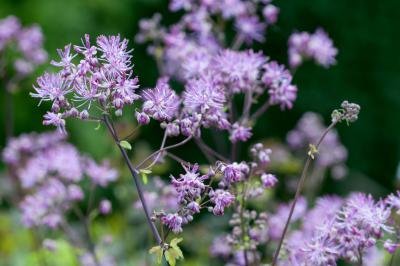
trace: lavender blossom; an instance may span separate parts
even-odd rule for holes
[[[206,175],[199,176],[201,175],[198,173],[199,167],[197,164],[191,167],[182,165],[186,172],[185,174],[181,174],[179,179],[174,178],[176,177],[171,176],[172,184],[175,188],[178,194],[178,201],[183,202],[184,200],[193,201],[200,197],[202,192],[205,188],[204,181],[209,177]]]
[[[232,125],[232,127],[229,139],[231,140],[231,142],[235,143],[239,141],[245,142],[252,137],[252,128],[243,126],[237,123],[236,123]]]
[[[235,162],[234,163],[225,165],[222,165],[221,170],[222,171],[224,176],[224,180],[226,184],[236,183],[240,181],[244,181],[244,179],[249,172],[249,168],[247,164],[244,162],[239,163]]]
[[[95,105],[106,113],[114,109],[116,115],[121,115],[124,106],[133,104],[134,101],[141,97],[135,91],[139,87],[137,77],[134,77],[132,73],[131,50],[128,50],[128,40],[122,39],[119,35],[113,36],[98,36],[95,46],[91,44],[89,35],[85,35],[82,41],[82,46],[74,46],[75,54],[71,52],[71,45],[67,45],[64,50],[58,50],[60,58],[60,62],[52,61],[52,64],[62,69],[57,73],[46,73],[37,79],[37,86],[34,86],[35,93],[30,93],[32,97],[40,99],[40,102],[44,101],[48,101],[52,102],[52,113],[48,113],[45,118],[44,125],[55,125],[64,130],[64,119],[68,117],[79,117],[84,120],[89,119],[92,114],[91,107]],[[79,58],[79,64],[76,64],[72,61]],[[77,116],[77,112],[81,115]]]
[[[214,70],[228,89],[232,93],[244,92],[254,90],[257,85],[257,82],[260,77],[260,72],[266,60],[262,52],[256,53],[251,50],[242,52],[240,52],[229,50],[225,50],[212,60],[211,66]]]
[[[271,188],[275,186],[278,181],[275,175],[265,173],[261,175],[261,179],[262,183],[265,188]]]
[[[110,201],[105,199],[101,201],[99,206],[99,210],[101,214],[106,215],[110,213],[112,209],[112,206]]]
[[[328,67],[335,64],[336,62],[335,58],[338,52],[334,46],[332,41],[323,29],[317,29],[314,34],[310,34],[306,32],[296,33],[292,34],[289,40],[289,60],[291,68],[295,68],[302,64],[305,59],[311,58],[315,60],[317,64],[321,65],[327,68]]]
[[[161,219],[162,223],[168,227],[170,229],[176,234],[181,232],[183,231],[182,226],[183,221],[182,217],[177,214],[178,213],[171,213],[167,215],[162,217]]]
[[[225,208],[229,207],[235,200],[235,198],[232,194],[227,191],[220,189],[216,189],[218,190],[212,191],[209,194],[211,202],[215,204],[214,206],[210,208],[210,211],[212,211],[214,215],[220,216],[225,214],[224,213]]]
[[[143,111],[148,115],[159,121],[169,121],[173,119],[177,114],[179,107],[180,103],[180,99],[173,90],[169,87],[168,82],[168,78],[160,78],[157,83],[156,87],[153,89],[145,90],[143,93],[144,104],[143,105]]]

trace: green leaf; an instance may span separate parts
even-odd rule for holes
[[[124,141],[120,141],[120,143],[119,143],[121,147],[125,148],[123,149],[131,150],[132,148],[131,144],[127,141],[123,140]]]
[[[150,254],[156,254],[157,258],[157,263],[160,265],[162,263],[163,251],[161,247],[159,246],[156,246],[152,247],[149,251]]]
[[[98,131],[101,127],[101,122],[98,122],[98,124],[96,128],[94,130]]]
[[[141,169],[140,172],[146,174],[150,174],[153,172],[151,170],[145,169]]]
[[[182,240],[183,242],[183,238],[175,238],[171,240],[170,245],[171,249],[172,249],[176,259],[184,258],[183,254],[181,250],[178,245]]]
[[[183,241],[183,238],[175,238],[171,240],[170,245],[172,247],[179,247],[176,245]]]
[[[146,174],[144,173],[142,173],[141,176],[142,176],[142,180],[145,185],[148,183],[148,178]]]

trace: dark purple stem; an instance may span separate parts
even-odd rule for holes
[[[134,180],[139,197],[140,200],[147,220],[148,225],[150,228],[154,237],[159,245],[162,246],[163,242],[157,229],[155,225],[151,219],[148,207],[144,196],[142,187],[138,177],[138,173],[131,163],[127,153],[125,149],[120,145],[120,142],[116,133],[107,115],[104,115],[103,118],[104,118],[104,122],[106,125],[109,131],[116,143],[129,169]]]
[[[288,217],[283,231],[277,248],[275,252],[271,266],[276,266],[277,262],[282,245],[290,223],[296,205],[299,197],[300,197],[303,186],[305,182],[308,170],[310,165],[313,158],[309,154],[302,172],[301,177],[298,183],[295,195],[293,202],[291,206],[290,212]],[[315,147],[318,149],[323,140],[330,130],[335,126],[337,122],[332,122],[330,126],[325,130],[317,142]]]

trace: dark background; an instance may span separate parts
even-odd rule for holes
[[[340,125],[339,130],[342,141],[349,151],[348,165],[353,175],[344,181],[331,184],[325,189],[330,192],[344,193],[351,190],[361,190],[370,192],[380,196],[394,190],[396,185],[396,177],[400,178],[400,173],[396,173],[400,155],[400,54],[399,50],[400,2],[393,0],[380,1],[364,0],[307,0],[277,0],[273,2],[282,9],[277,25],[268,30],[267,40],[265,44],[257,45],[255,49],[263,49],[268,56],[282,63],[287,62],[287,39],[294,30],[313,32],[318,26],[323,27],[333,39],[339,50],[338,64],[328,70],[308,62],[296,72],[295,81],[299,88],[298,98],[293,109],[282,113],[276,108],[263,117],[256,127],[254,139],[269,137],[284,140],[286,132],[293,127],[300,116],[307,111],[320,112],[328,121],[331,110],[335,108],[345,99],[359,103],[363,107],[359,121],[350,127]],[[153,86],[158,74],[154,60],[146,54],[145,47],[135,44],[133,38],[137,31],[137,23],[139,19],[149,17],[156,12],[162,13],[167,21],[174,21],[174,17],[168,14],[166,0],[24,0],[0,0],[0,19],[12,13],[20,18],[24,25],[35,23],[41,24],[46,39],[45,46],[50,55],[50,59],[56,57],[56,48],[60,48],[69,43],[79,43],[83,34],[88,33],[92,35],[121,33],[125,37],[131,40],[131,46],[135,49],[134,56],[136,74],[140,77],[142,87]],[[41,124],[41,118],[47,106],[36,108],[37,101],[27,96],[34,78],[24,83],[19,93],[15,96],[16,106],[16,133],[46,130]],[[72,141],[81,149],[101,158],[108,150],[99,143],[102,139],[87,131],[88,126],[69,122]],[[158,145],[161,132],[152,130],[157,127],[151,127],[142,133],[142,139]],[[1,146],[4,146],[4,130],[0,130]],[[2,115],[0,124],[4,126],[4,119]]]

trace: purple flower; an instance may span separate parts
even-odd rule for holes
[[[264,42],[265,38],[264,37],[264,32],[266,28],[266,24],[260,21],[258,17],[256,16],[242,16],[237,19],[235,23],[235,26],[237,30],[244,38],[247,43],[252,43],[253,40],[260,42]]]
[[[241,181],[242,181],[249,172],[249,168],[247,164],[243,162],[239,163],[239,164],[235,162],[234,163],[226,165],[224,165],[221,169],[224,175],[224,180],[227,184],[234,183]]]
[[[385,200],[386,204],[390,206],[390,208],[394,208],[397,212],[398,214],[400,211],[400,191],[398,191],[397,190],[396,195],[392,193],[393,194],[388,195],[386,199]]]
[[[269,163],[270,161],[270,155],[272,152],[272,150],[268,148],[264,148],[263,144],[261,143],[257,143],[250,150],[252,155],[256,161],[262,165],[265,165]]]
[[[233,251],[233,250],[230,244],[229,246],[228,240],[226,236],[221,236],[214,239],[212,244],[210,248],[210,253],[215,257],[220,257],[227,258],[230,256]]]
[[[280,10],[279,8],[271,4],[269,4],[265,6],[263,10],[263,15],[265,19],[268,24],[274,24],[277,22],[278,18],[278,17]]]
[[[139,125],[146,125],[150,123],[150,118],[147,114],[143,112],[139,112],[135,111],[135,115]]]
[[[182,232],[182,224],[183,220],[181,216],[178,215],[180,214],[175,213],[171,213],[164,216],[161,219],[162,223],[168,227],[170,229],[176,234]]]
[[[66,134],[65,125],[65,120],[63,119],[61,114],[51,113],[53,112],[46,112],[48,113],[44,115],[44,119],[43,124],[46,125],[52,125],[56,126],[59,131],[64,134]]]
[[[226,129],[229,127],[229,123],[226,118],[226,114],[224,110],[226,99],[224,90],[213,80],[211,76],[207,75],[197,79],[193,79],[189,80],[185,87],[185,90],[183,94],[183,100],[185,111],[189,114],[201,114],[202,124],[207,127],[213,125],[221,129]]]
[[[329,37],[326,32],[322,29],[317,29],[315,33],[311,35],[308,45],[308,52],[315,60],[319,64],[325,67],[328,67],[335,64],[336,62],[335,58],[338,52],[336,48],[334,47],[333,42]]]
[[[78,185],[72,184],[73,185],[69,185],[67,189],[68,199],[72,201],[79,201],[83,199],[84,198],[84,194],[82,190]]]
[[[170,122],[172,123],[168,123],[165,128],[167,136],[171,137],[176,136],[178,136],[180,134],[180,130],[179,125],[175,122]]]
[[[57,241],[50,239],[44,239],[43,243],[42,244],[43,248],[44,248],[52,252],[56,251],[57,249],[57,245],[58,247]]]
[[[62,73],[62,76],[67,76],[71,74],[72,72],[72,65],[73,67],[72,61],[76,55],[71,54],[71,44],[65,46],[64,50],[60,49],[57,49],[57,52],[60,57],[61,61],[57,62],[53,60],[52,59],[51,64],[55,66],[64,68],[65,69]]]
[[[44,63],[47,59],[47,53],[42,49],[43,41],[43,35],[40,26],[29,26],[31,27],[24,28],[19,32],[17,36],[18,48],[23,54],[26,59],[35,64],[40,64]]]
[[[291,109],[293,106],[293,102],[296,100],[297,96],[297,88],[295,85],[287,84],[282,84],[282,85],[278,87],[274,87],[270,88],[268,92],[270,96],[270,103],[273,104],[279,104],[282,110],[287,109],[285,108]]]
[[[278,62],[273,61],[264,65],[264,74],[262,78],[263,82],[269,87],[270,101],[271,104],[279,104],[281,107],[281,109],[289,108],[290,109],[292,108],[293,104],[297,97],[297,87],[291,84],[292,77],[288,70],[286,70],[284,66],[277,63]]]
[[[271,239],[276,240],[280,238],[282,233],[289,214],[292,202],[285,204],[281,204],[278,208],[277,212],[268,219],[268,234]],[[298,200],[292,216],[291,223],[298,221],[305,213],[307,209],[307,201],[302,197],[298,199]]]
[[[231,93],[236,93],[256,90],[255,87],[260,76],[260,71],[266,60],[262,52],[256,53],[251,50],[240,52],[229,50],[225,50],[214,58],[211,64],[212,69],[218,74],[220,79]]]
[[[43,101],[54,101],[59,106],[64,106],[67,102],[65,96],[73,90],[69,87],[65,80],[59,74],[55,74],[45,73],[44,75],[40,76],[37,80],[38,87],[34,86],[36,93],[30,93],[31,96],[35,98],[40,98],[40,102],[39,104]]]
[[[193,201],[194,202],[191,202],[185,207],[193,213],[200,213],[200,206],[197,202]]]
[[[112,206],[110,201],[105,199],[104,199],[102,200],[101,201],[99,206],[99,210],[101,214],[105,215],[109,214],[112,210]]]
[[[170,121],[176,116],[179,109],[180,103],[180,99],[176,94],[174,90],[172,90],[168,84],[168,78],[160,78],[157,83],[156,88],[152,89],[145,90],[142,95],[144,101],[143,108],[144,113],[145,113],[157,120],[162,121]]]
[[[111,70],[111,73],[122,73],[131,70],[132,67],[131,62],[131,52],[128,48],[128,40],[126,39],[121,40],[120,35],[112,36],[106,36],[102,35],[98,37],[96,42],[98,46],[99,51],[103,52],[101,59],[105,61],[105,65],[106,69]]]
[[[20,30],[21,29],[21,25],[19,19],[16,17],[11,15],[1,20],[0,21],[0,51],[3,50],[6,45],[11,39],[15,37]]]
[[[87,160],[86,171],[87,175],[91,178],[93,182],[103,187],[107,186],[108,184],[109,183],[115,181],[118,177],[118,171],[110,167],[108,162],[107,161],[103,161],[103,163],[99,165],[94,161],[90,159]]]
[[[232,127],[229,139],[231,140],[231,142],[235,143],[239,141],[245,142],[252,137],[252,128],[250,127],[243,127],[245,126],[238,124],[240,123],[234,123]]]
[[[192,0],[173,0],[170,2],[169,9],[172,11],[178,11],[182,9],[186,10],[190,10],[192,7],[194,1]]]
[[[304,253],[306,262],[316,266],[325,266],[327,265],[336,266],[336,261],[339,255],[338,245],[335,240],[324,234],[320,234],[322,235],[318,235],[311,240],[311,242],[307,243],[305,248],[302,249],[303,253]]]
[[[389,239],[384,242],[384,247],[389,253],[394,254],[399,247],[400,246],[399,243],[392,243],[394,242],[390,239]]]
[[[306,32],[296,33],[292,34],[289,40],[289,62],[291,67],[295,68],[302,64],[305,59],[312,58],[319,64],[325,67],[328,67],[335,64],[336,62],[335,58],[338,52],[334,46],[332,41],[323,29],[317,29],[314,34],[310,34]]]
[[[263,75],[262,80],[267,86],[272,87],[279,87],[283,85],[284,84],[290,84],[292,80],[292,76],[288,70],[287,69],[286,70],[284,65],[280,65],[275,61],[271,61],[263,66],[263,67],[265,71]]]
[[[181,177],[177,179],[171,175],[172,184],[175,188],[178,194],[178,202],[182,202],[185,200],[193,201],[200,197],[203,190],[205,189],[204,180],[208,178],[207,174],[202,176],[198,173],[199,167],[196,163],[193,167],[187,166],[182,165],[186,173],[179,176]]]
[[[61,209],[67,195],[66,187],[58,180],[54,179],[50,179],[45,182],[43,186],[39,188],[35,194],[26,196],[20,205],[22,213],[22,220],[24,225],[29,228],[36,226],[44,225],[54,229],[60,224],[62,220],[61,213]]]
[[[220,216],[224,215],[224,209],[228,207],[235,201],[235,197],[229,192],[221,189],[216,189],[218,190],[213,190],[209,193],[210,199],[210,201],[215,205],[209,209],[212,210],[212,211],[214,215]]]
[[[278,181],[275,175],[271,174],[269,174],[263,173],[261,176],[261,180],[264,187],[267,188],[271,188],[275,186]]]

